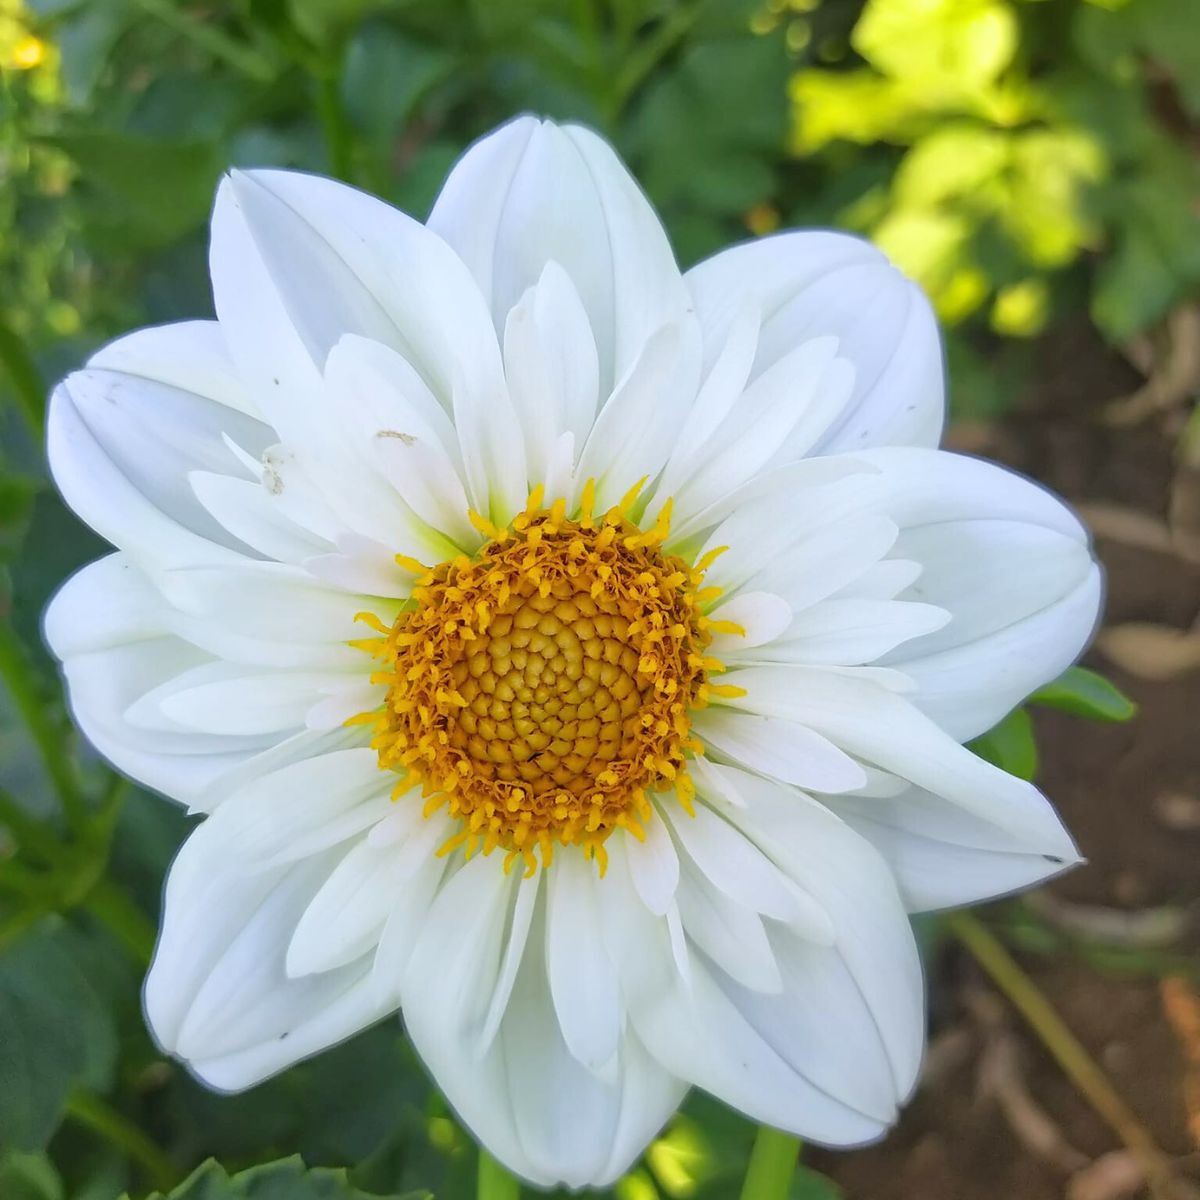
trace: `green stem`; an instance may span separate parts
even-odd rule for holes
[[[351,128],[341,100],[339,72],[335,70],[317,77],[317,108],[323,132],[331,169],[334,175],[348,183],[352,180],[353,161]]]
[[[477,1200],[518,1200],[520,1193],[520,1183],[502,1166],[485,1151],[481,1148],[479,1154]]]
[[[57,861],[61,855],[61,844],[49,829],[29,813],[5,789],[0,789],[0,826],[6,827],[25,853],[31,853],[51,864]]]
[[[155,1188],[164,1192],[169,1191],[179,1179],[179,1172],[167,1154],[136,1125],[101,1098],[89,1093],[79,1092],[70,1097],[66,1106],[66,1115],[124,1151],[126,1155],[140,1165]]]
[[[786,1200],[802,1146],[801,1140],[795,1136],[766,1126],[760,1126],[747,1168],[740,1200]]]
[[[1018,1011],[1081,1094],[1117,1134],[1145,1173],[1151,1196],[1163,1200],[1172,1194],[1170,1163],[1150,1132],[1117,1092],[1111,1082],[1034,981],[1026,973],[993,933],[974,916],[961,911],[947,916],[947,925],[1013,1006]]]
[[[0,619],[0,675],[8,689],[18,712],[28,729],[72,827],[81,828],[87,817],[83,797],[63,735],[48,716],[23,649],[9,621]]]
[[[607,117],[614,123],[637,90],[656,68],[684,38],[702,13],[704,6],[703,0],[672,9],[651,34],[646,37],[626,58],[622,68],[616,76],[608,106]]]
[[[275,77],[275,69],[272,63],[260,53],[234,38],[219,28],[192,15],[173,0],[134,0],[142,10],[176,31],[212,56],[248,77],[259,82],[269,82]]]
[[[40,449],[45,435],[45,387],[37,367],[21,339],[5,325],[0,324],[0,362],[6,370],[11,382],[15,399],[30,433]]]
[[[142,968],[147,968],[152,960],[156,934],[154,926],[132,899],[111,880],[103,879],[91,890],[84,904],[84,909],[107,927]]]

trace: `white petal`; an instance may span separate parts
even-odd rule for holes
[[[415,575],[409,570],[398,565],[394,551],[376,541],[353,534],[344,534],[337,539],[335,553],[305,559],[301,565],[314,577],[352,594],[393,598],[405,598],[409,596]]]
[[[146,1012],[152,1030],[164,1049],[186,1059],[198,1075],[217,1088],[242,1088],[340,1040],[382,1016],[395,1005],[375,998],[368,985],[369,960],[361,959],[336,971],[290,980],[285,969],[285,953],[297,921],[338,860],[337,852],[252,874],[245,873],[229,852],[218,814],[190,836],[168,879],[162,932],[145,989]]]
[[[491,1047],[508,1007],[516,977],[525,953],[526,944],[541,886],[542,872],[538,871],[530,878],[522,878],[516,889],[516,895],[512,905],[512,913],[504,939],[504,952],[479,1038],[478,1054],[482,1057]]]
[[[898,664],[917,687],[913,702],[955,737],[965,741],[987,731],[1039,686],[1056,678],[1077,659],[1093,633],[1103,598],[1103,581],[1100,569],[1094,564],[1078,587],[1040,612],[983,639],[930,656]]]
[[[791,930],[772,940],[785,976],[785,992],[778,1003],[743,995],[738,1004],[746,1014],[787,1028],[828,1067],[820,1074],[814,1064],[810,1076],[852,1103],[865,1106],[868,1098],[860,1093],[855,1100],[838,1088],[872,1087],[872,1032],[890,1070],[890,1090],[878,1070],[881,1061],[875,1057],[874,1087],[876,1100],[904,1101],[915,1084],[924,1043],[924,987],[918,955],[891,872],[869,843],[807,796],[748,775],[740,785],[750,802],[745,809],[727,809],[729,816],[800,885],[806,889],[827,914],[835,930],[833,941],[840,964]],[[803,1017],[795,1010],[796,1002],[820,1004],[818,977],[844,997],[831,1002],[848,1023],[860,1025],[856,1048],[861,1056],[853,1065],[825,1057],[830,1044],[844,1039],[822,1036],[822,1045],[814,1048]],[[804,979],[814,979],[814,993],[805,992]],[[792,1007],[785,1001],[795,992]]]
[[[167,599],[185,614],[222,627],[227,632],[266,642],[340,646],[363,635],[363,626],[355,621],[356,612],[369,607],[387,621],[394,618],[396,608],[321,586],[317,581],[300,569],[283,564],[250,562],[241,567],[180,569],[164,573],[161,586]],[[338,659],[352,665],[356,659],[338,651]]]
[[[581,452],[576,476],[581,480],[595,479],[598,511],[615,503],[637,480],[655,477],[666,462],[679,429],[694,398],[699,368],[699,342],[691,318],[661,328],[647,339],[640,354],[602,408]]]
[[[933,604],[881,600],[845,599],[841,596],[813,605],[798,615],[788,630],[785,638],[776,641],[753,657],[766,661],[853,666],[873,662],[902,644],[942,628],[952,619],[950,612]]]
[[[547,908],[546,960],[552,999],[564,1041],[576,1060],[596,1072],[610,1061],[617,1052],[621,1018],[615,971],[604,948],[598,910],[604,899],[594,865],[575,852],[561,855],[550,874]]]
[[[548,261],[563,268],[581,299],[598,351],[601,394],[606,394],[630,371],[648,339],[663,325],[678,320],[691,305],[663,229],[646,199],[608,145],[589,131],[572,126],[560,127],[525,117],[502,127],[471,147],[451,172],[429,218],[429,228],[446,240],[466,263],[488,301],[497,332],[503,330],[508,313],[539,280]]]
[[[776,993],[782,990],[783,984],[778,965],[767,936],[762,917],[751,908],[739,903],[710,885],[702,874],[689,865],[681,876],[678,898],[682,927],[688,937],[726,974],[747,988],[764,993]]]
[[[358,425],[364,453],[417,517],[448,538],[453,545],[474,548],[479,539],[467,516],[470,505],[456,465],[457,441],[446,416],[426,387],[403,359],[385,346],[349,335],[338,342],[325,362],[325,378],[342,417]]]
[[[736,313],[730,325],[726,339],[715,359],[708,364],[701,387],[672,453],[657,490],[657,495],[663,497],[673,496],[681,485],[695,469],[697,464],[711,444],[712,435],[725,419],[743,392],[756,352],[761,315],[753,304],[747,303]]]
[[[842,234],[823,232],[789,232],[723,251],[689,271],[686,278],[705,329],[706,346],[721,345],[737,301],[752,298],[765,313],[752,380],[809,338],[832,335],[838,338],[839,351],[855,368],[854,386],[838,413],[832,415],[817,446],[820,454],[883,445],[936,445],[946,412],[940,340],[933,314],[925,297],[868,244]]]
[[[249,417],[262,419],[253,397],[239,376],[229,354],[218,322],[194,320],[146,328],[119,338],[98,350],[89,361],[89,367],[161,384],[205,398]]]
[[[329,875],[299,918],[288,944],[285,965],[289,979],[327,972],[357,961],[379,945],[382,931],[410,876],[420,864],[397,852],[396,846],[376,847],[365,839],[355,843]]]
[[[859,677],[810,668],[773,666],[745,668],[723,677],[748,691],[733,705],[815,729],[852,755],[929,790],[1052,855],[1071,861],[1076,857],[1075,849],[1048,803],[1035,787],[994,767],[958,744],[903,698]]]
[[[808,1081],[800,1065],[789,1062],[752,1026],[720,984],[732,988],[732,981],[697,955],[692,957],[686,982],[675,966],[667,920],[655,917],[641,905],[629,884],[623,845],[613,845],[606,881],[613,881],[605,906],[609,948],[618,965],[631,1019],[641,1039],[667,1069],[757,1120],[793,1130],[822,1143],[849,1144],[877,1137],[894,1114],[892,1110],[872,1116]],[[837,1042],[849,1061],[858,1056],[862,1030],[851,1044]],[[863,1073],[844,1081],[853,1089]]]
[[[193,471],[187,478],[199,502],[226,531],[266,558],[284,562],[299,562],[328,548],[328,543],[289,517],[283,507],[273,502],[270,494],[261,482],[206,471]]]
[[[711,644],[711,653],[721,657],[737,656],[739,652],[773,642],[783,634],[792,623],[794,615],[791,605],[781,597],[769,592],[755,591],[740,593],[726,601],[715,606],[711,615],[714,619],[732,622],[743,629],[745,633],[716,633]]]
[[[213,661],[202,651],[170,634],[170,613],[147,577],[123,554],[114,554],[83,569],[66,582],[49,605],[45,621],[47,642],[62,662],[73,717],[91,743],[121,771],[174,799],[194,803],[217,779],[261,754],[279,738],[249,732],[228,736],[198,733],[165,718],[157,731],[135,725],[126,714],[146,695],[189,670]]]
[[[245,444],[262,447],[272,441],[271,432],[259,423],[203,395],[140,378],[92,368],[71,375],[52,395],[47,421],[48,452],[56,483],[69,505],[103,537],[134,555],[144,565],[224,561],[235,558],[242,548],[197,500],[187,482],[188,471],[204,468],[241,476],[244,469],[226,445],[223,435],[232,434]]]
[[[460,1118],[491,1153],[513,1171],[540,1186],[606,1184],[626,1169],[678,1104],[683,1087],[654,1065],[633,1036],[622,1038],[614,1078],[603,1081],[573,1058],[561,1036],[547,977],[545,917],[539,904],[523,946],[510,998],[496,1038],[482,1058],[478,1055],[479,1033],[491,1005],[503,954],[504,932],[517,880],[503,873],[492,859],[475,858],[450,879],[434,902],[409,964],[404,989],[404,1018],[413,1043]]]
[[[705,582],[728,589],[740,586],[777,593],[796,613],[817,603],[858,578],[877,563],[892,547],[899,532],[895,523],[885,516],[863,516],[834,522],[795,542],[780,554],[772,554],[770,536],[761,537],[757,543],[741,544],[733,543],[729,552],[720,556]],[[709,541],[721,545],[728,533],[720,526]]]
[[[331,489],[357,484],[344,473],[345,442],[333,408],[325,401],[319,373],[332,347],[348,333],[386,344],[402,354],[457,421],[474,505],[488,509],[492,489],[499,507],[520,507],[525,498],[523,450],[504,384],[498,343],[477,288],[455,255],[421,225],[377,200],[329,180],[277,170],[237,174],[223,182],[214,213],[210,264],[218,315],[242,372],[260,389],[262,405],[285,440]]]
[[[793,723],[719,707],[703,710],[693,718],[693,728],[701,738],[748,769],[803,788],[833,793],[856,790],[867,781],[862,767],[820,734]]]
[[[919,705],[961,741],[977,735],[993,725],[1038,686],[1058,676],[1078,656],[1093,631],[1101,600],[1101,577],[1087,546],[1073,537],[1037,524],[977,519],[926,525],[905,531],[897,542],[897,552],[922,564],[922,574],[902,595],[907,599],[929,600],[950,612],[951,620],[943,629],[895,649],[887,659],[919,683]]]
[[[583,446],[596,414],[599,396],[599,367],[595,342],[582,302],[569,277],[555,261],[549,261],[538,281],[509,313],[504,328],[505,371],[514,404],[523,426],[530,479],[547,484],[556,459],[556,447],[564,435],[571,434],[573,446]],[[548,497],[561,494],[548,486]]]
[[[391,811],[393,802],[388,799],[397,777],[379,768],[376,752],[365,746],[328,753],[288,765],[251,780],[232,794],[219,810],[221,821],[217,828],[223,832],[228,844],[226,853],[260,870],[279,864],[297,861],[339,845],[371,828]]]
[[[639,840],[631,835],[626,836],[626,850],[631,878],[638,895],[649,910],[659,915],[665,914],[672,903],[680,876],[679,860],[665,820],[656,809],[644,826],[645,840]]]
[[[170,681],[146,693],[125,712],[127,720],[145,729],[183,728],[211,734],[242,735],[273,734],[303,728],[307,711],[320,700],[323,687],[336,686],[348,677],[336,673],[280,671],[262,672],[234,663],[205,663],[173,676]]]
[[[1040,851],[1038,845],[1029,843],[923,789],[910,787],[891,797],[839,796],[823,797],[825,803],[875,846],[894,872],[910,912],[962,906],[1028,887],[1061,872],[1072,864]]]
[[[706,509],[754,476],[770,462],[800,459],[844,404],[853,381],[847,364],[835,358],[836,339],[819,338],[806,341],[750,384],[698,454],[694,472],[676,494],[676,507],[683,518]]]
[[[681,848],[709,882],[732,899],[761,914],[788,922],[816,941],[828,940],[831,934],[825,914],[804,893],[793,887],[779,871],[725,820],[705,805],[697,805],[693,817],[672,805],[662,807]]]
[[[146,575],[124,553],[114,553],[86,565],[69,578],[54,595],[47,607],[44,619],[44,631],[47,644],[57,657],[64,660],[78,654],[113,648],[129,641],[165,635],[168,631],[161,598]]]

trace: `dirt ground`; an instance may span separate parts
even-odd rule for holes
[[[1085,660],[1114,679],[1140,706],[1139,717],[1127,725],[1099,725],[1054,712],[1038,714],[1042,764],[1039,783],[1059,807],[1089,862],[1047,888],[1032,903],[1050,926],[1110,931],[1133,952],[1177,956],[1158,970],[1122,971],[1097,966],[1069,950],[1018,956],[1176,1166],[1180,1196],[1191,1196],[1200,1174],[1200,1077],[1188,1084],[1189,1039],[1166,1014],[1200,992],[1197,984],[1162,978],[1200,965],[1196,952],[1200,879],[1200,668],[1153,681],[1121,669],[1098,647]],[[852,1200],[1109,1200],[1146,1195],[1117,1137],[1077,1093],[1047,1053],[957,944],[948,942],[931,963],[931,1051],[921,1090],[895,1133],[882,1145],[846,1156],[814,1152],[811,1160],[834,1177]],[[1200,561],[1155,544],[1154,531],[1179,504],[1172,431],[1156,418],[1132,428],[1114,428],[1102,419],[1108,404],[1138,388],[1144,378],[1085,328],[1059,333],[1039,348],[1038,386],[999,428],[958,428],[951,437],[960,448],[988,453],[1050,485],[1089,514],[1098,508],[1121,516],[1101,521],[1097,545],[1109,578],[1104,627],[1145,621],[1185,631],[1200,614]],[[1200,1031],[1193,1030],[1189,1055],[1200,1054]]]

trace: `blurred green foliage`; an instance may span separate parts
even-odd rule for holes
[[[46,382],[78,364],[92,347],[133,326],[210,313],[204,228],[219,174],[230,165],[278,165],[336,174],[423,216],[454,157],[474,138],[521,110],[590,122],[615,141],[660,209],[684,265],[731,241],[790,225],[841,225],[870,234],[927,286],[947,324],[958,412],[995,412],[1012,398],[1028,337],[1083,310],[1116,342],[1156,322],[1200,287],[1196,147],[1200,102],[1200,27],[1193,0],[536,0],[0,0],[0,677],[0,1196],[7,1200],[109,1200],[154,1189],[180,1200],[436,1195],[442,1200],[470,1195],[475,1151],[424,1079],[394,1020],[243,1096],[213,1096],[159,1056],[143,1028],[138,991],[154,934],[162,877],[188,823],[178,810],[116,780],[73,736],[36,625],[46,598],[66,574],[102,548],[63,508],[47,484],[40,443]],[[733,1200],[754,1135],[747,1122],[698,1096],[613,1194],[620,1200]],[[1074,673],[1034,699],[1092,717],[1122,719],[1128,705],[1097,677]],[[1028,716],[1018,712],[975,748],[1018,774],[1037,768]],[[796,1177],[795,1200],[829,1200],[837,1191],[814,1171]],[[352,1170],[303,1176],[290,1154],[313,1166]]]

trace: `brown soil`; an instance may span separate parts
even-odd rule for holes
[[[1007,1004],[998,1004],[978,969],[958,946],[948,943],[931,962],[932,1069],[895,1133],[877,1147],[846,1155],[813,1151],[812,1162],[836,1178],[849,1200],[1114,1200],[1147,1193],[1100,1187],[1090,1193],[1076,1173],[1083,1163],[1122,1148],[1114,1132],[1098,1118]],[[1042,764],[1039,783],[1059,806],[1089,863],[1050,887],[1053,898],[1073,905],[1135,912],[1166,906],[1178,912],[1184,930],[1173,954],[1194,946],[1200,883],[1200,671],[1166,682],[1147,682],[1122,673],[1094,650],[1087,661],[1117,681],[1141,706],[1136,722],[1104,726],[1052,712],[1038,714]],[[1131,429],[1109,429],[1098,418],[1104,404],[1139,385],[1137,373],[1085,328],[1058,333],[1041,348],[1039,383],[1017,412],[999,428],[958,430],[952,441],[999,458],[1057,489],[1074,503],[1113,503],[1165,518],[1173,469],[1172,439],[1153,424]],[[1159,977],[1115,975],[1068,953],[1020,959],[1164,1150],[1175,1158],[1181,1178],[1195,1178],[1200,1146],[1189,1137],[1184,1089],[1185,1053],[1163,1010]],[[1188,627],[1200,611],[1200,569],[1176,556],[1101,538],[1097,547],[1109,576],[1105,625],[1133,620]],[[1014,1047],[1018,1078],[1062,1143],[1056,1151],[1035,1150],[1038,1136],[1013,1130],[1038,1114],[1006,1115],[981,1070],[984,1043],[998,1035]],[[993,1016],[981,1022],[981,1003]]]

